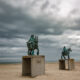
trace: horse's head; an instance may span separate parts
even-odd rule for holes
[[[70,48],[68,48],[68,51],[72,51],[72,49]]]

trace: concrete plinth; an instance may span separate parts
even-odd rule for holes
[[[74,59],[69,59],[68,64],[68,69],[70,70],[74,70],[75,68]]]
[[[60,59],[59,62],[59,69],[61,70],[65,70],[65,60]]]
[[[41,75],[45,73],[45,56],[39,56],[41,55],[37,56],[23,56],[22,59],[22,75],[25,76],[29,76],[34,77],[38,75]]]
[[[59,69],[62,70],[74,70],[75,68],[74,59],[71,59],[67,60],[69,59],[65,60],[61,59],[59,61]]]

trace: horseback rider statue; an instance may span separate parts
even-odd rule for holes
[[[68,61],[70,58],[70,52],[72,51],[71,48],[69,48],[67,49],[64,45],[62,52],[61,59],[65,58],[63,59],[66,60],[66,57],[64,56],[68,56]]]
[[[37,49],[37,55],[39,55],[39,51],[38,44],[38,37],[33,35],[32,34],[28,42],[27,43],[28,51],[28,55],[34,55],[34,50]]]

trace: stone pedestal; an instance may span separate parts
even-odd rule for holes
[[[71,59],[67,60],[69,59],[65,60],[61,59],[59,61],[59,69],[62,70],[74,70],[75,68],[74,59]]]
[[[65,60],[60,59],[59,62],[59,69],[61,70],[65,70]]]
[[[70,70],[74,70],[75,68],[74,59],[69,59],[68,64],[68,69]]]
[[[25,76],[29,76],[34,77],[38,75],[41,75],[45,73],[45,56],[39,56],[41,55],[37,56],[23,56],[22,59],[22,75]]]

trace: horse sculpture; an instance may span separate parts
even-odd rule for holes
[[[32,34],[28,42],[27,43],[28,51],[28,55],[34,55],[34,50],[37,49],[37,55],[39,55],[39,51],[38,44],[38,37],[33,35]]]
[[[66,60],[66,57],[64,56],[68,56],[68,61],[70,58],[70,52],[72,51],[71,48],[66,49],[66,47],[64,47],[62,52],[61,59],[65,58],[63,59]]]

